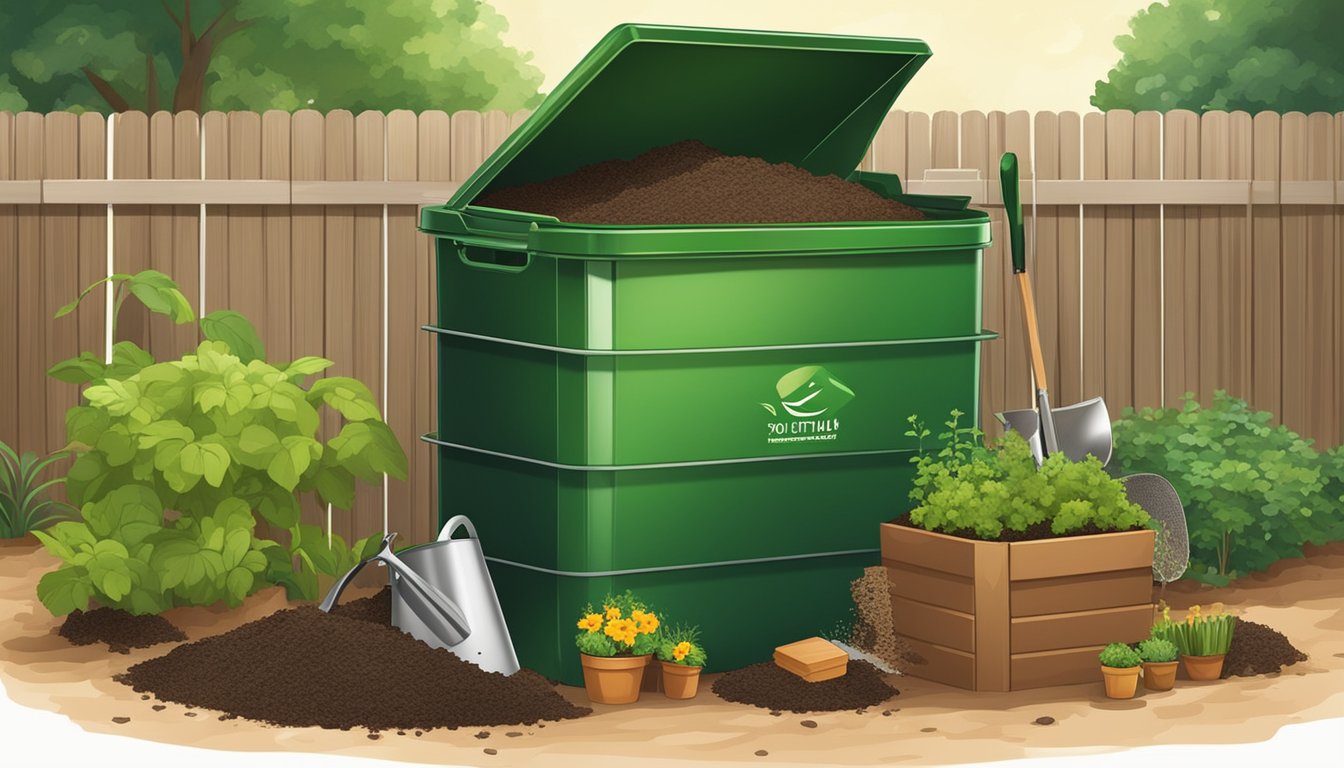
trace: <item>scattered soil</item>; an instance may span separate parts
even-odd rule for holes
[[[1081,529],[1064,534],[1056,534],[1051,530],[1049,521],[1043,521],[1028,527],[1022,532],[1004,529],[998,537],[988,538],[981,536],[971,529],[965,529],[954,531],[937,531],[939,533],[962,538],[985,541],[1008,542],[1030,541],[1045,539],[1067,538],[1108,533],[1116,533],[1142,529],[1142,527],[1129,528],[1125,531],[1103,530],[1092,524],[1088,524]],[[909,513],[907,513],[888,522],[906,527],[919,528],[910,521]]]
[[[1237,619],[1231,643],[1225,659],[1221,676],[1225,678],[1232,676],[1252,676],[1279,672],[1282,667],[1308,660],[1308,656],[1293,646],[1283,634],[1263,624]]]
[[[712,691],[724,700],[797,713],[850,710],[879,704],[900,693],[882,680],[882,673],[867,662],[850,660],[845,676],[820,682],[810,683],[770,662],[760,663],[724,674],[712,686]]]
[[[1038,718],[1033,722],[1037,725],[1044,726],[1052,725],[1056,722],[1055,718],[1048,716],[1043,716]]]
[[[768,750],[757,750],[754,754],[761,757],[768,756]]]
[[[800,725],[807,728],[817,728],[818,724],[812,720],[800,720]]]
[[[159,699],[219,710],[229,714],[279,725],[348,729],[360,726],[369,730],[503,725],[581,717],[592,711],[566,702],[542,677],[526,669],[509,676],[484,671],[444,650],[433,648],[389,626],[322,612],[312,606],[281,611],[220,635],[179,646],[166,655],[137,664],[115,679],[139,691],[153,692]]]
[[[925,663],[924,659],[917,654],[896,634],[891,605],[888,578],[884,566],[873,566],[865,569],[863,576],[851,582],[850,590],[854,603],[855,619],[851,633],[850,644],[880,659],[899,671],[906,672],[911,666]]]
[[[169,642],[179,642],[187,639],[185,634],[163,617],[156,615],[133,615],[125,612],[104,607],[87,612],[77,610],[71,613],[59,629],[59,634],[73,644],[81,646],[99,643],[106,643],[110,651],[127,655],[131,648],[141,648]]]
[[[478,205],[550,215],[564,221],[598,224],[728,224],[922,220],[926,217],[919,210],[884,197],[863,186],[834,176],[818,176],[788,163],[772,163],[759,158],[727,155],[698,141],[690,140],[655,148],[631,160],[613,160],[587,165],[568,175],[534,183],[490,191],[473,201]]]
[[[384,587],[380,592],[369,597],[354,600],[334,606],[331,613],[335,615],[382,625],[391,625],[391,594],[390,587]]]

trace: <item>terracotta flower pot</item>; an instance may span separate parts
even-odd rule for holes
[[[580,653],[584,676],[585,689],[590,701],[600,704],[628,704],[638,701],[645,669],[651,655],[598,657]]]
[[[1177,669],[1180,664],[1176,661],[1169,662],[1144,662],[1143,667],[1143,681],[1145,689],[1155,691],[1170,691],[1174,686]]]
[[[1182,655],[1181,659],[1184,662],[1187,674],[1192,681],[1212,681],[1220,678],[1225,656],[1223,654],[1204,656],[1194,656]]]
[[[665,661],[661,661],[664,694],[670,699],[690,699],[696,696],[702,667],[690,666]]]
[[[1110,698],[1119,699],[1128,699],[1133,697],[1137,689],[1140,667],[1118,668],[1101,665],[1101,670],[1104,677],[1106,695]]]

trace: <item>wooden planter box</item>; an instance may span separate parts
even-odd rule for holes
[[[1109,642],[1134,642],[1148,637],[1152,619],[1152,559],[1155,533],[1150,530],[1009,543],[976,541],[885,523],[881,527],[881,553],[889,580],[895,630],[927,663],[910,667],[911,675],[977,691],[1005,691],[1098,681],[1098,653]]]

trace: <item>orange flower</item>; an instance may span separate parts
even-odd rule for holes
[[[683,641],[676,646],[673,651],[673,656],[676,661],[683,661],[692,649],[691,643]]]
[[[601,614],[591,613],[579,620],[577,626],[581,629],[586,629],[590,634],[595,632],[602,627],[602,618]]]
[[[650,634],[656,631],[660,625],[659,619],[651,612],[647,612],[636,610],[632,612],[632,617],[636,623],[636,629],[639,634]]]

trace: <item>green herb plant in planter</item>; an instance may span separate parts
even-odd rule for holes
[[[662,670],[663,687],[666,697],[674,699],[689,699],[696,697],[699,678],[707,661],[707,657],[700,639],[699,627],[678,625],[664,633],[656,651]]]
[[[66,412],[68,447],[77,457],[67,476],[66,490],[82,519],[58,524],[36,535],[63,563],[39,581],[38,598],[56,616],[87,608],[90,601],[136,614],[156,613],[177,605],[236,604],[266,584],[284,585],[292,598],[316,599],[318,572],[344,568],[378,546],[379,534],[347,547],[337,538],[300,523],[298,493],[311,492],[338,509],[352,506],[355,478],[375,484],[385,475],[404,479],[407,459],[366,387],[355,379],[333,376],[306,383],[333,363],[313,356],[279,364],[268,363],[256,331],[240,314],[222,309],[199,320],[203,343],[179,359],[160,362],[129,340],[116,343],[109,364],[89,352],[51,367],[50,376],[85,386],[82,404]],[[181,324],[195,321],[188,302],[168,276],[150,270],[134,275],[117,275],[92,285],[56,315],[69,314],[99,283],[115,283],[114,319],[130,297]],[[342,416],[340,432],[324,441],[317,434],[321,408]],[[258,519],[290,533],[287,546],[255,535]]]
[[[1220,678],[1225,657],[1231,643],[1237,620],[1236,616],[1226,612],[1222,603],[1213,603],[1206,615],[1199,605],[1192,606],[1183,621],[1173,621],[1170,617],[1170,608],[1164,603],[1162,607],[1162,619],[1154,625],[1152,635],[1169,641],[1178,649],[1190,680],[1203,681],[1216,680]]]
[[[1139,643],[1138,652],[1143,661],[1142,665],[1144,688],[1154,691],[1165,691],[1173,689],[1178,665],[1178,650],[1174,643],[1162,637],[1151,637]]]
[[[629,704],[638,700],[646,665],[661,641],[660,619],[630,591],[618,595],[609,595],[603,602],[600,612],[588,604],[577,624],[579,630],[576,639],[584,674],[585,688],[590,701],[603,704]]]
[[[76,512],[68,505],[50,498],[48,493],[50,489],[65,482],[63,476],[44,481],[40,478],[46,470],[68,456],[62,451],[40,459],[35,453],[26,451],[20,454],[0,440],[0,539],[20,539],[57,521],[71,517]]]
[[[1099,655],[1106,693],[1109,698],[1122,699],[1132,698],[1136,692],[1142,661],[1140,654],[1128,645],[1123,643],[1111,643],[1105,647]]]

